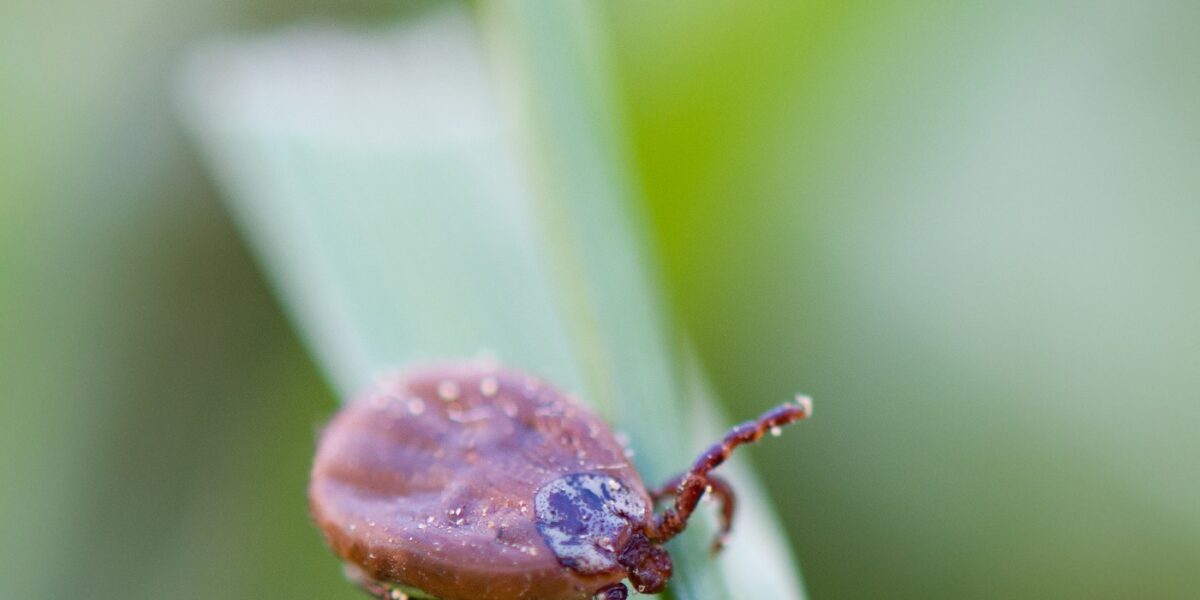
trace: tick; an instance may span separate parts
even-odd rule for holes
[[[701,497],[708,493],[720,502],[720,529],[712,548],[719,549],[732,524],[735,496],[727,482],[709,472],[725,461],[736,447],[811,414],[811,401],[801,396],[735,428],[701,454],[690,469],[658,488],[647,489],[623,447],[605,422],[573,398],[527,374],[482,363],[456,363],[415,368],[382,383],[344,407],[321,434],[308,491],[312,514],[331,548],[345,562],[347,575],[364,590],[383,600],[434,598],[442,600],[622,600],[627,598],[626,577],[640,593],[659,593],[672,575],[672,560],[662,545],[684,530]],[[655,504],[671,500],[663,512],[655,512]]]

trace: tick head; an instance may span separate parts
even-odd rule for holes
[[[629,579],[639,593],[652,594],[661,591],[666,585],[672,574],[673,566],[670,556],[665,549],[649,540],[644,533],[640,531],[632,535],[618,557],[618,561],[626,571]]]

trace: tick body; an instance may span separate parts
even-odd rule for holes
[[[765,432],[809,415],[807,399],[777,407],[756,421],[741,424],[698,458],[692,468],[663,487],[649,492],[607,424],[580,403],[532,376],[482,363],[457,363],[416,368],[385,382],[348,404],[325,429],[319,442],[309,490],[312,513],[333,551],[346,562],[348,575],[367,591],[383,599],[432,597],[444,600],[624,600],[626,578],[642,593],[661,592],[671,575],[671,560],[661,544],[683,530],[700,497],[709,490],[722,501],[722,536],[728,531],[733,509],[733,491],[708,471],[723,462],[737,445],[759,439]],[[656,515],[655,502],[671,498],[674,503]]]

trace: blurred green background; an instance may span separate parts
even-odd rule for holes
[[[746,417],[801,388],[818,399],[815,421],[752,455],[781,511],[811,597],[1194,597],[1200,588],[1200,293],[1200,4],[1192,2],[641,2],[605,2],[597,30],[608,39],[671,298],[731,415]],[[178,123],[172,92],[183,52],[214,34],[263,31],[299,20],[333,20],[377,26],[420,13],[424,4],[372,2],[69,1],[51,4],[9,0],[0,13],[0,598],[354,598],[308,523],[303,492],[315,429],[337,404],[282,314]]]

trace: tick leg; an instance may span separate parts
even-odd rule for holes
[[[713,554],[720,553],[730,533],[736,505],[736,495],[729,483],[718,475],[708,474],[705,492],[710,493],[719,504],[720,509],[718,531],[713,540],[710,549]],[[650,492],[652,498],[655,503],[674,496],[682,483],[685,475],[680,475],[673,478],[662,486]]]
[[[598,591],[595,596],[596,600],[627,600],[628,596],[628,591],[626,587],[623,583],[616,583],[616,584]]]
[[[712,481],[709,472],[727,460],[735,448],[743,444],[758,441],[767,432],[805,418],[811,414],[811,400],[800,396],[795,403],[786,403],[765,413],[756,420],[743,423],[732,428],[720,442],[711,446],[698,457],[690,470],[678,477],[674,482],[674,505],[655,517],[654,528],[654,541],[665,542],[684,530],[701,497],[711,485],[718,498],[722,493]],[[732,513],[732,502],[728,502],[723,512]],[[724,490],[729,491],[727,484]]]
[[[409,596],[403,592],[371,578],[357,566],[345,564],[343,568],[344,573],[347,579],[365,592],[376,598],[383,600],[409,600]]]

